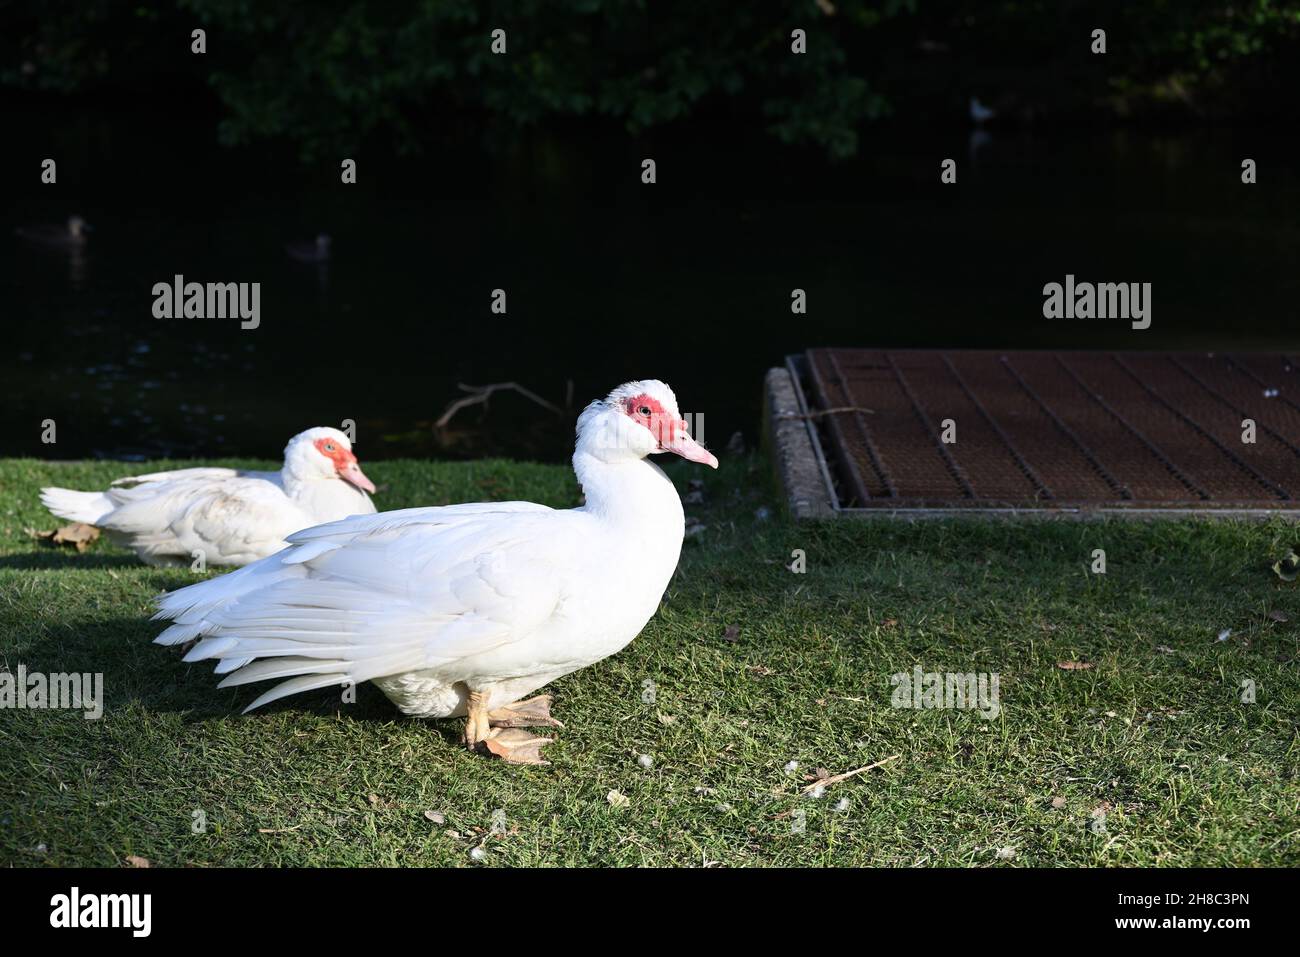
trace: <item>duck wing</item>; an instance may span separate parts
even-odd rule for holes
[[[274,678],[288,678],[253,701],[247,711],[290,694],[428,668],[441,668],[516,645],[521,662],[535,663],[538,651],[526,646],[528,637],[556,613],[565,591],[560,569],[569,568],[582,541],[572,513],[527,503],[486,503],[393,511],[353,517],[294,533],[286,550],[220,578],[199,583],[161,597],[156,618],[175,622],[155,640],[166,645],[200,638],[185,660],[217,659],[223,687]],[[508,668],[509,652],[497,661]]]
[[[198,550],[209,565],[241,565],[270,555],[284,547],[286,536],[310,524],[312,519],[283,493],[277,482],[245,475],[226,469],[193,469],[141,477],[132,485],[114,483],[108,493],[117,507],[101,521],[100,526],[114,533],[145,560],[188,559]]]

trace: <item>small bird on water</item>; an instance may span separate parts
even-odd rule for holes
[[[21,238],[32,243],[51,247],[74,248],[83,246],[87,240],[87,233],[93,229],[80,215],[71,215],[64,225],[44,224],[16,228],[15,232]]]
[[[325,234],[319,234],[314,241],[303,241],[286,244],[286,250],[290,257],[297,261],[307,263],[320,263],[328,261],[330,257],[331,236]]]

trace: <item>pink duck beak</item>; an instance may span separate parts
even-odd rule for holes
[[[350,454],[336,466],[339,477],[360,489],[372,494],[376,492],[376,488],[372,481],[368,479],[361,469],[355,456]]]
[[[717,458],[688,434],[686,423],[683,421],[676,424],[676,427],[671,429],[671,435],[661,437],[660,449],[680,456],[687,460],[707,465],[717,470],[719,464]]]

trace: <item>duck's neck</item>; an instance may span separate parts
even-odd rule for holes
[[[303,496],[306,490],[306,483],[304,479],[286,465],[280,471],[281,484],[285,493],[290,499],[297,500]]]
[[[332,521],[371,510],[367,504],[368,498],[364,492],[339,479],[307,478],[282,472],[281,478],[285,494],[310,516],[321,522]]]
[[[327,497],[332,493],[339,490],[334,487],[344,484],[333,479],[305,477],[297,471],[286,467],[281,470],[281,481],[285,494],[301,506],[307,508],[309,512],[313,511],[311,506],[323,496]]]
[[[585,497],[584,510],[604,520],[618,524],[651,525],[680,540],[684,529],[684,516],[680,498],[673,484],[659,467],[645,459],[628,459],[610,463],[580,449],[574,454],[573,467]]]

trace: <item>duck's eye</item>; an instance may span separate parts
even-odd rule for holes
[[[649,407],[643,405],[637,409],[638,414],[644,416],[648,417],[651,415],[651,411]]]
[[[333,452],[337,449],[333,443],[326,443],[324,447],[325,451],[329,452]]]

